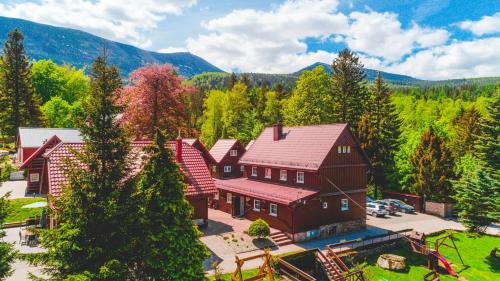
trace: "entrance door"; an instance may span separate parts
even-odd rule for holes
[[[239,217],[244,215],[244,205],[245,201],[243,196],[241,196],[235,195],[237,196],[233,196],[233,216],[235,217]]]

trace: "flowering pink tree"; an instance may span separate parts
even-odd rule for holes
[[[191,130],[188,120],[187,107],[185,103],[186,97],[196,89],[182,84],[183,78],[178,76],[174,68],[168,64],[162,65],[150,65],[142,67],[134,71],[129,77],[130,85],[121,90],[118,101],[124,107],[124,111],[121,121],[124,126],[138,137],[143,139],[152,137],[157,127],[171,136],[175,136],[179,129],[185,135],[191,135]]]

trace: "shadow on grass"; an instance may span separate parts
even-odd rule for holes
[[[485,258],[485,262],[489,267],[490,270],[495,273],[499,273],[500,271],[500,258],[489,255],[486,257]]]

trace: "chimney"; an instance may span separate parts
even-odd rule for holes
[[[176,149],[175,154],[176,162],[181,162],[182,160],[182,138],[179,129],[179,134],[176,140]]]
[[[278,121],[277,123],[273,125],[273,140],[276,141],[277,141],[283,138],[283,125]]]

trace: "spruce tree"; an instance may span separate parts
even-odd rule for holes
[[[357,131],[357,127],[362,114],[365,112],[368,100],[364,78],[366,77],[363,67],[363,65],[355,54],[348,49],[344,49],[332,63],[332,75],[333,105],[334,112],[336,113],[336,121],[341,122],[348,123],[354,131]]]
[[[14,261],[15,256],[15,252],[12,244],[2,241],[6,234],[2,227],[1,228],[10,210],[8,198],[9,194],[0,197],[0,280],[4,280],[7,277],[11,275],[12,271],[11,263]]]
[[[143,280],[204,280],[203,260],[209,257],[207,250],[199,239],[200,233],[191,218],[193,210],[191,205],[186,199],[184,194],[185,186],[183,175],[175,161],[172,152],[166,145],[165,138],[162,133],[158,132],[153,145],[149,149],[148,153],[149,157],[144,166],[138,180],[138,186],[142,206],[140,214],[142,227],[144,231],[141,250],[142,256],[142,264]]]
[[[452,186],[451,182],[454,178],[454,161],[450,151],[446,145],[444,139],[436,135],[434,130],[431,126],[421,137],[420,142],[415,151],[411,157],[412,171],[411,183],[412,182],[411,190],[416,193],[423,196],[425,200],[430,200],[442,203],[449,202],[453,194]]]
[[[491,170],[491,176],[497,180],[500,180],[499,172],[500,174],[500,95],[496,95],[496,96],[488,108],[489,116],[482,117],[479,123],[479,131],[476,136],[475,149],[475,155],[482,161],[485,168]]]
[[[469,231],[474,232],[484,232],[487,226],[493,222],[497,221],[500,216],[500,186],[499,182],[491,177],[490,170],[485,170],[480,166],[472,173],[463,175],[460,180],[455,183],[456,196],[454,197],[458,203],[455,206],[459,211],[460,222],[466,226]]]
[[[9,34],[4,46],[2,61],[1,77],[3,81],[0,86],[0,133],[13,136],[17,131],[20,126],[39,126],[43,123],[40,108],[40,97],[36,94],[32,84],[31,69],[31,64],[26,56],[23,43],[24,37],[20,30],[14,29]]]
[[[457,120],[453,120],[456,125],[456,134],[453,140],[452,146],[455,157],[458,158],[466,154],[475,152],[474,145],[480,132],[480,123],[481,116],[478,110],[473,106],[469,109],[464,111],[459,114]]]
[[[389,183],[389,176],[394,168],[394,155],[398,146],[399,130],[400,122],[396,112],[394,106],[391,102],[391,92],[381,77],[379,72],[376,79],[370,88],[370,95],[368,112],[362,115],[358,127],[358,134],[360,142],[362,148],[368,156],[372,165],[370,176],[374,189],[374,196],[378,197],[382,188],[386,187]]]
[[[126,160],[129,153],[129,143],[116,118],[122,109],[115,105],[115,91],[121,87],[121,79],[116,66],[108,66],[106,52],[95,60],[91,69],[91,95],[85,107],[86,117],[80,128],[84,141],[84,151],[78,152],[74,151],[77,161],[67,162],[70,167],[68,174],[69,183],[64,189],[60,197],[55,200],[55,204],[59,226],[44,233],[42,238],[43,246],[49,250],[46,266],[51,277],[57,280],[69,278],[87,278],[91,280],[130,280],[130,264],[137,249],[134,238],[133,227],[138,209],[133,194],[133,184],[128,180],[130,163]]]

